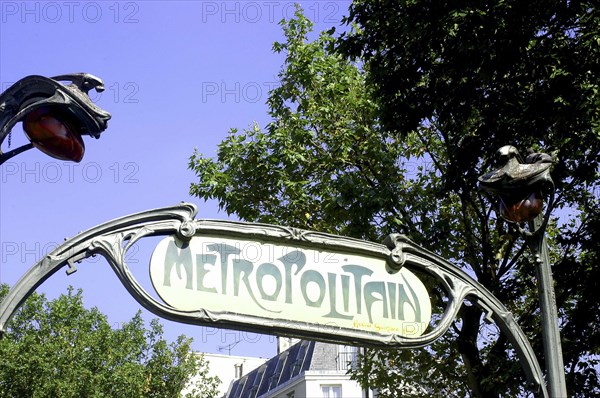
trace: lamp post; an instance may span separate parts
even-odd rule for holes
[[[508,222],[515,223],[519,232],[524,238],[535,257],[536,273],[542,320],[542,330],[549,395],[554,398],[567,396],[557,311],[552,278],[545,236],[546,228],[554,202],[554,185],[550,175],[550,169],[554,161],[552,156],[542,153],[532,153],[523,160],[514,146],[504,146],[498,150],[497,154],[504,165],[498,169],[479,177],[480,188],[499,196],[499,214]],[[549,197],[547,209],[543,215],[544,197]]]
[[[50,78],[34,75],[23,78],[13,85],[0,95],[0,145],[8,136],[10,144],[10,132],[16,123],[23,122],[24,131],[30,143],[4,153],[0,150],[0,165],[15,155],[35,147],[50,156],[58,159],[79,162],[83,158],[85,146],[81,135],[89,135],[97,139],[106,128],[111,115],[94,104],[88,94],[91,89],[101,92],[105,89],[102,80],[90,74],[80,73],[63,75]],[[65,81],[71,84],[60,83]]]

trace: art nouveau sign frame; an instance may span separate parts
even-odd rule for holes
[[[0,305],[0,334],[4,333],[11,317],[37,287],[64,266],[68,275],[76,271],[76,263],[88,257],[99,254],[105,257],[128,292],[144,307],[159,316],[177,322],[381,348],[415,348],[428,345],[447,332],[462,306],[468,302],[482,309],[490,321],[494,321],[513,345],[533,391],[539,396],[548,397],[541,370],[529,342],[509,311],[491,293],[462,270],[440,257],[418,246],[402,235],[391,235],[381,244],[316,232],[272,225],[213,220],[194,219],[197,209],[193,204],[183,204],[129,215],[92,228],[66,241],[36,264],[15,284]],[[158,236],[164,238],[156,247],[150,262],[151,279],[160,299],[153,297],[134,277],[125,260],[128,252],[140,239]],[[415,273],[424,273],[434,278],[448,295],[445,312],[433,325],[427,290]]]

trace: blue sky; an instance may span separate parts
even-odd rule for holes
[[[108,128],[98,141],[85,136],[86,152],[82,163],[76,164],[53,159],[36,150],[25,152],[0,167],[0,282],[14,284],[25,271],[67,237],[106,221],[135,212],[190,201],[199,207],[198,218],[227,218],[213,202],[205,203],[189,196],[188,189],[195,176],[186,167],[194,148],[208,156],[214,156],[218,145],[231,127],[244,128],[256,121],[263,126],[268,122],[265,103],[269,89],[275,86],[283,57],[271,52],[272,41],[283,40],[279,20],[293,15],[293,1],[1,1],[0,6],[0,90],[4,90],[22,77],[34,74],[49,76],[79,72],[91,73],[105,80],[106,91],[100,95],[91,94],[97,104],[113,114]],[[126,292],[105,260],[93,259],[80,265],[76,273],[68,277],[61,270],[37,290],[52,298],[66,291],[68,285],[83,289],[86,306],[97,306],[114,325],[127,321],[142,307]],[[171,340],[182,333],[195,338],[195,350],[217,353],[221,347],[237,343],[230,353],[237,355],[272,356],[276,351],[274,337],[179,324],[163,320],[167,337]],[[317,31],[339,25],[351,1],[299,1],[308,17],[315,22]],[[149,256],[143,248],[132,255],[130,268],[147,275]],[[12,148],[26,143],[20,124],[13,129]],[[149,319],[156,317],[144,310],[144,318]]]

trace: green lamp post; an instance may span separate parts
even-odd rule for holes
[[[542,319],[542,329],[547,376],[548,391],[551,397],[555,398],[567,396],[557,311],[552,278],[545,237],[545,231],[554,203],[554,184],[550,175],[550,169],[555,160],[552,156],[542,153],[533,153],[522,159],[517,149],[512,146],[504,146],[498,150],[497,155],[503,166],[478,178],[482,189],[499,196],[499,214],[507,221],[515,224],[535,256],[536,272]],[[545,197],[549,198],[545,214],[543,213]]]

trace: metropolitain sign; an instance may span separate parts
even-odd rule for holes
[[[193,204],[182,203],[177,205],[135,213],[95,226],[68,239],[26,271],[0,302],[0,337],[5,333],[10,319],[36,289],[59,270],[65,268],[68,275],[74,274],[80,261],[98,255],[104,257],[128,292],[145,308],[163,318],[184,323],[388,349],[424,347],[442,337],[452,326],[466,302],[479,308],[489,321],[493,321],[513,346],[533,391],[548,397],[543,375],[534,350],[509,310],[483,286],[455,265],[398,234],[389,235],[382,244],[282,226],[217,220],[194,219],[198,209]],[[128,253],[139,242],[160,237],[150,261],[150,275],[156,291],[150,294],[127,264]],[[437,292],[445,293],[443,312],[433,317],[427,289],[413,272],[428,276],[428,285],[437,286]]]
[[[285,323],[289,325],[311,325],[341,331],[358,331],[389,336],[416,337],[424,333],[431,319],[431,306],[427,290],[421,281],[405,267],[394,273],[386,271],[386,258],[376,253],[362,253],[355,247],[340,245],[334,250],[335,243],[311,245],[308,241],[277,242],[264,237],[257,239],[232,238],[221,235],[202,235],[183,241],[173,236],[165,238],[156,246],[150,262],[150,276],[157,293],[165,303],[178,310],[187,312],[202,311],[217,319],[234,319],[241,314],[262,322]]]

